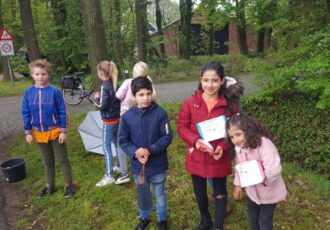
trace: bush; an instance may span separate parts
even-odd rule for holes
[[[318,98],[306,93],[290,92],[283,94],[279,94],[273,95],[273,99],[270,103],[262,102],[249,98],[242,99],[242,110],[257,118],[268,127],[274,138],[275,143],[278,148],[283,160],[290,162],[296,162],[303,166],[319,173],[323,174],[330,179],[330,137],[329,133],[330,127],[330,110],[320,110],[315,108]]]

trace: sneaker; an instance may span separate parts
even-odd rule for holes
[[[73,196],[75,191],[74,192],[74,188],[72,184],[71,186],[66,186],[64,196],[64,198],[69,198]]]
[[[116,180],[115,184],[117,184],[117,185],[126,183],[130,181],[130,178],[128,174],[125,175],[120,177]]]
[[[150,223],[150,219],[148,219],[144,220],[140,218],[140,222],[139,223],[135,229],[136,230],[142,230],[146,229],[146,228],[149,224]]]
[[[116,165],[116,166],[113,167],[113,172],[116,173],[121,173],[121,171],[120,167]]]
[[[167,230],[168,228],[166,219],[165,221],[161,221],[157,223],[158,229],[159,230]]]
[[[37,195],[38,200],[39,199],[42,199],[44,196],[49,195],[55,192],[55,190],[47,187],[45,187],[41,192],[41,193]]]
[[[115,178],[114,180],[113,176],[110,176],[106,175],[97,183],[96,184],[97,187],[102,187],[110,184],[115,183]]]

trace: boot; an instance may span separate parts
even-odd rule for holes
[[[206,216],[208,217],[202,217],[202,218],[197,228],[197,230],[211,230],[213,226],[211,216]]]

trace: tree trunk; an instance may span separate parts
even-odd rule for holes
[[[56,32],[57,40],[60,40],[66,37],[67,37],[67,33],[65,27],[67,19],[67,15],[65,3],[65,0],[51,0],[52,9],[54,21],[54,23],[56,27]],[[67,70],[69,68],[70,64],[66,58],[68,56],[64,53],[66,49],[62,46],[61,47],[65,49],[58,49],[53,52],[57,53],[53,56],[59,57],[57,59],[58,64],[57,62],[56,64],[63,67]]]
[[[135,4],[136,24],[136,31],[137,36],[136,40],[137,46],[137,60],[147,62],[148,55],[146,54],[148,53],[147,46],[148,39],[147,18],[147,10],[146,12],[147,1],[145,0],[135,0]]]
[[[246,55],[248,54],[248,48],[246,34],[246,29],[245,10],[245,0],[235,0],[236,4],[236,17],[238,21],[237,28],[238,39],[238,43],[241,54]]]
[[[124,56],[123,51],[123,46],[121,32],[121,13],[120,0],[114,0],[114,5],[115,13],[114,17],[115,25],[115,46],[117,53],[118,61],[120,61],[122,60]]]
[[[32,12],[31,7],[30,0],[19,0],[20,12],[23,30],[24,36],[25,45],[26,45],[30,61],[35,60],[41,58],[38,42],[35,31],[34,26]]]
[[[264,52],[264,46],[265,34],[265,30],[266,29],[262,28],[258,31],[257,38],[257,53],[259,54]]]
[[[190,59],[191,51],[191,28],[192,8],[192,1],[190,0],[180,0],[180,5],[181,25],[181,30],[180,49],[180,56],[185,59]]]
[[[161,54],[162,57],[166,57],[164,41],[164,39],[162,27],[162,16],[159,3],[160,0],[155,0],[156,10],[156,22],[157,26],[158,34],[161,40],[160,47],[159,46]]]
[[[8,66],[9,61],[9,57],[7,56],[1,56],[0,59],[1,59],[0,74],[2,71],[3,75],[3,81],[10,81],[10,75],[11,71],[9,65]],[[0,1],[0,30],[2,30],[4,23],[3,24],[2,11],[2,7],[1,0]]]
[[[95,86],[99,86],[99,82],[97,74],[97,70],[96,67],[99,62],[107,59],[107,51],[106,44],[104,27],[100,5],[100,0],[80,0],[82,14],[83,16],[83,22],[86,34],[86,40],[88,49],[89,63],[91,70],[91,72]]]
[[[120,72],[120,67],[123,57],[123,49],[121,31],[121,16],[120,1],[118,0],[110,0],[109,2],[110,22],[110,52],[110,56],[113,61],[117,64],[118,71]]]

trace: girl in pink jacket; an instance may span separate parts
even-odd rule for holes
[[[270,136],[268,132],[256,119],[244,114],[234,114],[226,123],[227,136],[230,144],[235,146],[236,152],[236,163],[254,160],[259,161],[262,165],[265,176],[265,180],[261,183],[245,187],[245,189],[247,196],[247,205],[249,221],[251,230],[272,229],[273,223],[273,215],[278,202],[285,200],[287,192],[281,173],[281,166],[280,157],[277,149],[270,139]],[[235,172],[234,183],[233,198],[236,200],[241,199],[243,195],[243,191],[238,173],[237,171]]]

